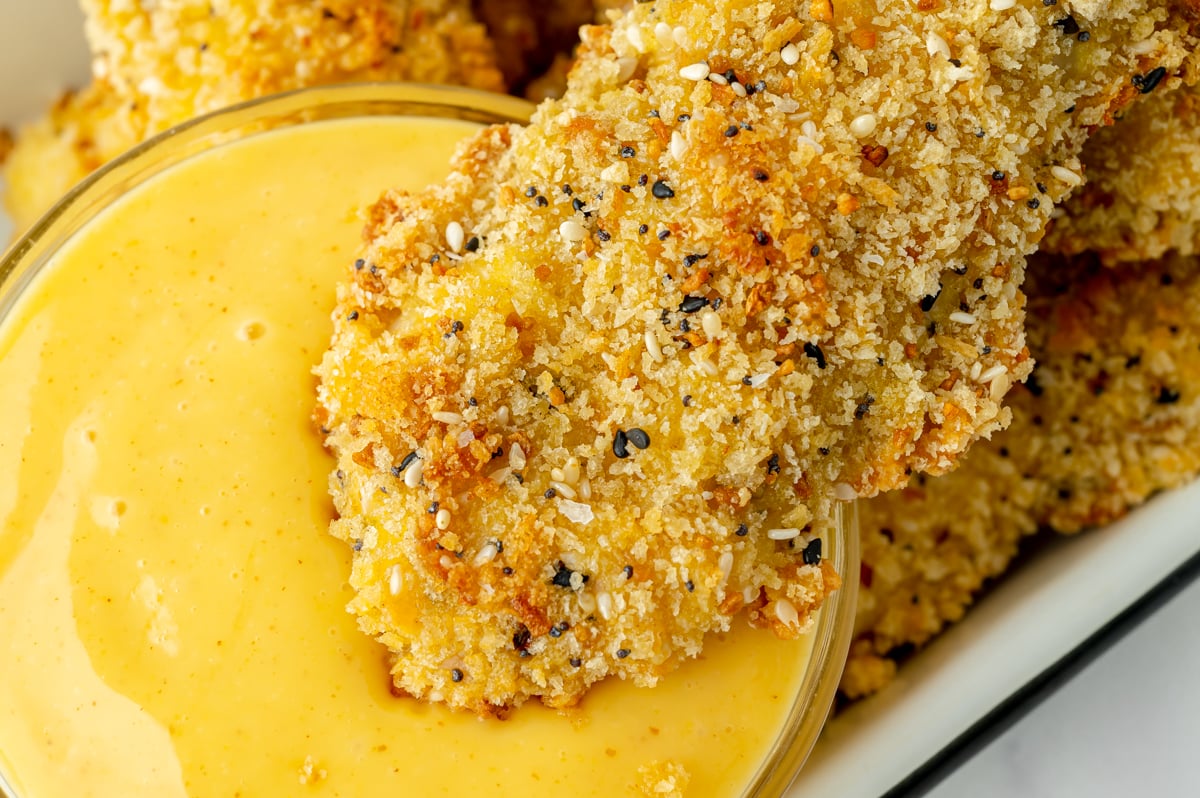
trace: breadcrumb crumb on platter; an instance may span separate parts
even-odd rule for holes
[[[1024,337],[1023,259],[1040,238],[1053,205],[1081,182],[1078,155],[1088,133],[1138,98],[1131,78],[1162,66],[1174,74],[1192,43],[1188,20],[1172,2],[1086,4],[1087,41],[1056,25],[1065,9],[1036,2],[919,12],[912,7],[730,1],[702,5],[666,0],[637,6],[610,27],[588,28],[564,99],[543,104],[528,128],[489,128],[460,151],[448,182],[417,196],[389,192],[369,213],[364,250],[339,289],[333,346],[321,365],[318,419],[339,462],[331,484],[339,514],[332,531],[355,547],[352,611],[392,652],[397,690],[488,714],[536,697],[553,706],[575,703],[592,682],[614,675],[651,685],[742,611],[783,636],[800,634],[837,580],[816,545],[838,501],[901,487],[912,471],[945,472],[972,441],[1008,423],[1002,400],[1032,367]]]
[[[61,99],[44,118],[21,131],[6,169],[6,205],[18,229],[24,229],[74,184],[106,162],[157,133],[202,114],[276,92],[331,83],[384,80],[456,84],[497,91],[505,88],[486,31],[472,16],[468,0],[179,0],[140,3],[83,0],[89,43],[94,54],[92,84]]]
[[[1030,267],[1029,339],[1038,366],[1026,384],[1013,391],[1011,428],[973,447],[957,471],[939,478],[916,477],[906,489],[864,502],[860,509],[863,556],[856,637],[842,684],[843,694],[856,698],[878,690],[890,681],[903,654],[928,641],[948,623],[958,621],[986,580],[1003,573],[1023,538],[1042,527],[1070,533],[1116,520],[1157,492],[1180,486],[1200,474],[1200,329],[1195,310],[1200,304],[1200,258],[1173,256],[1159,261],[1102,268],[1096,255],[1069,259],[1038,255]]]

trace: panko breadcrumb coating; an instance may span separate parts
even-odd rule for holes
[[[1043,247],[1070,256],[1092,250],[1108,263],[1157,259],[1172,250],[1188,256],[1200,250],[1200,86],[1156,94],[1130,112],[1127,118],[1096,134],[1084,151],[1088,182],[1063,208],[1064,215],[1052,224]]]
[[[835,501],[901,486],[911,470],[945,471],[972,440],[1006,423],[1000,401],[1031,367],[1023,335],[1022,258],[1038,241],[1053,203],[1081,181],[1077,156],[1089,127],[1105,123],[1139,95],[1133,79],[1161,66],[1174,73],[1194,42],[1176,4],[1155,2],[975,4],[971,11],[799,2],[661,0],[636,6],[610,28],[589,28],[565,99],[543,105],[528,128],[489,128],[460,151],[448,182],[419,196],[390,193],[370,213],[366,249],[339,290],[333,345],[320,367],[319,418],[339,465],[331,483],[340,518],[331,530],[356,548],[351,582],[362,627],[391,648],[396,688],[418,697],[488,713],[538,696],[549,705],[572,704],[590,684],[612,674],[650,685],[748,606],[751,620],[787,637],[800,633],[838,579],[819,558],[819,535]],[[1071,11],[1090,36],[1068,32],[1060,20]]]
[[[957,621],[986,580],[1001,573],[1015,554],[1021,538],[1043,526],[1067,533],[1113,521],[1157,491],[1182,485],[1200,473],[1200,273],[1200,258],[1173,257],[1163,261],[1102,269],[1094,255],[1069,261],[1041,256],[1030,267],[1029,340],[1038,365],[1027,385],[1013,391],[1013,423],[1008,430],[974,447],[956,472],[937,478],[917,477],[907,489],[862,503],[860,512],[863,555],[856,642],[841,687],[847,696],[858,697],[885,686],[895,670],[893,657],[927,641],[949,622]]]
[[[278,91],[332,83],[377,80],[404,80],[465,85],[503,91],[504,85],[483,27],[472,19],[469,0],[162,0],[151,4],[116,0],[83,0],[93,60],[94,84],[56,104],[48,118],[35,124],[20,135],[6,175],[10,189],[5,203],[19,230],[28,226],[64,192],[97,167],[158,132],[202,114]]]

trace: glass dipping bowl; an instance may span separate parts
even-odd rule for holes
[[[111,163],[76,187],[14,245],[0,260],[0,331],[32,284],[55,257],[89,221],[147,181],[199,153],[266,131],[327,121],[371,117],[429,117],[485,124],[526,122],[534,107],[510,97],[452,88],[396,84],[367,84],[309,89],[254,101],[189,122],[166,132]],[[812,653],[802,683],[773,745],[748,784],[730,785],[728,795],[746,798],[778,798],[784,794],[805,761],[831,709],[851,638],[859,568],[856,518],[852,504],[839,508],[830,529],[822,530],[825,556],[843,578],[843,587],[834,593],[820,612],[812,637]],[[29,529],[15,529],[4,516],[0,500],[0,584],[11,563],[13,551],[28,543]],[[0,749],[0,794],[12,798],[43,798],[39,795],[18,793],[5,778],[4,767],[20,765]],[[333,276],[329,291],[332,303]],[[7,651],[9,641],[0,640]]]

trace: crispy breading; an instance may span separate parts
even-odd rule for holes
[[[490,128],[460,152],[448,182],[419,196],[390,193],[370,212],[365,252],[339,290],[333,346],[320,367],[319,418],[339,465],[331,485],[340,517],[331,531],[355,546],[352,611],[394,653],[393,678],[401,692],[483,712],[538,696],[548,704],[571,704],[592,682],[613,674],[651,684],[749,603],[753,619],[787,635],[802,630],[836,580],[805,541],[840,499],[901,486],[910,470],[947,471],[970,442],[1007,422],[1000,401],[1030,367],[1023,334],[1023,256],[1036,245],[1053,203],[1079,180],[1078,154],[1089,128],[1104,123],[1138,96],[1131,79],[1162,66],[1173,73],[1195,42],[1174,4],[1136,0],[1073,4],[1090,37],[1071,36],[1057,23],[1067,10],[1030,0],[1004,10],[916,10],[907,4],[839,6],[802,2],[639,3],[611,28],[589,28],[565,99],[542,105],[528,129]]]
[[[1157,87],[1152,98],[1130,111],[1127,118],[1100,132],[1089,142],[1083,154],[1088,182],[1063,208],[1063,214],[1050,228],[1044,246],[1049,251],[1072,255],[1088,251],[1096,252],[1106,263],[1153,260],[1172,250],[1188,256],[1200,250],[1200,87],[1163,92]]]
[[[483,27],[472,19],[468,0],[162,0],[152,4],[98,0],[83,0],[94,57],[95,82],[80,92],[66,97],[44,118],[19,136],[6,176],[10,188],[5,202],[19,230],[29,225],[75,182],[128,148],[176,124],[232,104],[279,91],[322,84],[374,80],[405,80],[466,85],[500,91],[504,85]]]
[[[1069,533],[1117,519],[1157,491],[1182,485],[1200,473],[1200,316],[1200,258],[1173,256],[1164,261],[1126,264],[1106,270],[1093,255],[1069,260],[1041,256],[1030,265],[1029,344],[1038,364],[1027,385],[1013,391],[1011,428],[974,447],[956,472],[937,478],[916,477],[907,489],[863,502],[860,512],[863,554],[856,642],[842,684],[843,693],[855,698],[885,686],[895,670],[894,657],[928,641],[948,623],[958,620],[987,579],[1000,575],[1016,552],[1019,541],[1042,526]]]

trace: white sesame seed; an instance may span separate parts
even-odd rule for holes
[[[767,530],[767,537],[772,540],[780,541],[793,539],[799,536],[801,531],[799,528],[776,528]]]
[[[991,385],[989,393],[991,399],[998,400],[1004,397],[1011,387],[1011,378],[1007,373],[997,377],[991,381]]]
[[[565,482],[565,477],[562,469],[558,468],[552,468],[550,472],[550,476],[552,481]]]
[[[493,561],[499,552],[497,545],[493,542],[489,542],[482,547],[473,560],[474,566],[481,566]]]
[[[709,80],[715,84],[724,86],[728,85],[728,81],[722,74],[715,72],[711,72],[708,77]]]
[[[448,555],[442,555],[439,560],[441,567],[447,570],[451,569],[455,564],[455,559]]]
[[[460,252],[465,242],[465,233],[461,224],[456,221],[452,221],[446,226],[445,233],[445,237],[448,245],[454,253]]]
[[[572,457],[568,461],[566,465],[562,470],[564,482],[571,485],[576,485],[580,479],[581,471],[580,464],[577,458]]]
[[[510,419],[510,409],[506,406],[500,406],[496,412],[496,419],[499,424],[507,424]]]
[[[722,332],[722,323],[718,313],[710,309],[706,309],[701,316],[701,326],[706,336],[711,340],[718,338]]]
[[[415,488],[419,486],[423,477],[424,461],[418,458],[404,471],[404,479],[405,485],[409,488]]]
[[[601,617],[605,620],[611,619],[613,612],[613,603],[611,595],[606,591],[599,591],[596,596],[596,607]]]
[[[592,496],[592,490],[590,480],[587,478],[583,478],[580,484],[580,497],[585,500],[591,500]]]
[[[444,508],[437,511],[435,518],[436,527],[440,530],[447,530],[450,524],[451,518],[450,511]]]
[[[984,383],[988,383],[1007,372],[1007,369],[1002,365],[994,365],[979,376],[979,382]]]
[[[697,357],[693,360],[695,367],[707,375],[713,377],[717,376],[719,372],[718,367],[709,358],[703,357]]]
[[[580,592],[578,595],[578,601],[582,611],[589,614],[596,610],[596,601],[594,596],[588,592]]]
[[[672,36],[672,31],[671,26],[664,22],[660,22],[655,25],[654,34],[660,47],[667,48],[673,46],[674,42]]]
[[[635,73],[639,64],[638,59],[630,57],[620,58],[617,61],[619,69],[617,79],[619,83],[626,83]]]
[[[961,311],[954,311],[949,316],[950,321],[967,325],[973,325],[979,320],[972,314]]]
[[[671,156],[677,160],[681,160],[687,151],[687,143],[683,136],[677,131],[673,131],[672,134],[669,149]]]
[[[940,55],[948,60],[953,55],[949,45],[943,37],[935,32],[929,32],[926,37],[926,48],[929,55]]]
[[[707,63],[699,62],[682,68],[679,72],[680,76],[688,80],[699,82],[708,78],[711,72]]]
[[[513,443],[510,448],[509,453],[509,464],[512,469],[516,470],[520,470],[524,468],[527,462],[526,456],[522,448],[519,443]]]
[[[586,229],[578,222],[572,219],[568,219],[561,224],[559,228],[559,234],[565,240],[571,242],[582,242],[587,236]]]
[[[750,379],[750,387],[759,388],[766,385],[772,375],[768,373],[760,373],[762,374],[753,375]]]
[[[799,617],[796,609],[792,603],[786,599],[779,599],[775,604],[775,615],[780,622],[789,627],[798,625],[799,621]]]
[[[877,117],[872,113],[867,113],[859,116],[852,120],[849,127],[851,133],[859,138],[869,136],[876,130],[878,122]]]
[[[833,486],[834,496],[837,500],[844,501],[852,501],[858,498],[857,492],[851,485],[844,483],[837,483]]]
[[[401,589],[401,577],[399,565],[392,565],[388,572],[388,579],[389,591],[391,595],[395,596],[399,594]]]
[[[734,561],[734,555],[730,552],[723,552],[718,560],[718,567],[722,576],[722,582],[727,581],[731,573]]]
[[[752,586],[748,586],[743,589],[743,600],[745,604],[750,604],[755,601],[758,595],[758,589]]]
[[[744,86],[739,82],[734,81],[729,85],[734,94],[739,97],[744,98],[748,96],[748,94]]]
[[[458,448],[462,449],[470,445],[475,439],[474,433],[470,429],[465,429],[459,433],[456,440]]]
[[[552,480],[550,482],[550,487],[556,491],[556,493],[567,499],[575,499],[577,495],[574,489],[560,480]]]
[[[798,63],[801,54],[799,49],[795,43],[789,43],[782,48],[780,55],[781,59],[785,65],[792,66]]]
[[[1062,166],[1056,165],[1051,167],[1051,172],[1054,177],[1064,183],[1073,187],[1083,184],[1083,178],[1075,172]]]
[[[664,359],[662,350],[654,330],[647,330],[644,334],[645,346],[648,353],[653,361],[660,364]]]
[[[801,125],[801,132],[805,137],[815,140],[818,135],[818,130],[814,121],[810,119],[804,121]]]
[[[971,380],[978,381],[982,372],[982,361],[977,361],[973,363],[969,376]]]
[[[495,483],[500,484],[504,483],[511,474],[513,469],[509,466],[503,466],[488,474],[488,479]]]
[[[631,46],[640,53],[645,53],[647,50],[641,27],[637,25],[631,25],[625,29],[625,35]]]
[[[990,0],[989,6],[992,11],[1005,11],[1013,8],[1016,4],[1016,0]]]
[[[449,425],[455,425],[463,423],[463,416],[459,413],[444,411],[437,411],[430,414],[433,420]]]
[[[672,32],[672,38],[676,45],[680,47],[688,47],[688,40],[687,29],[681,25],[673,27]]]

